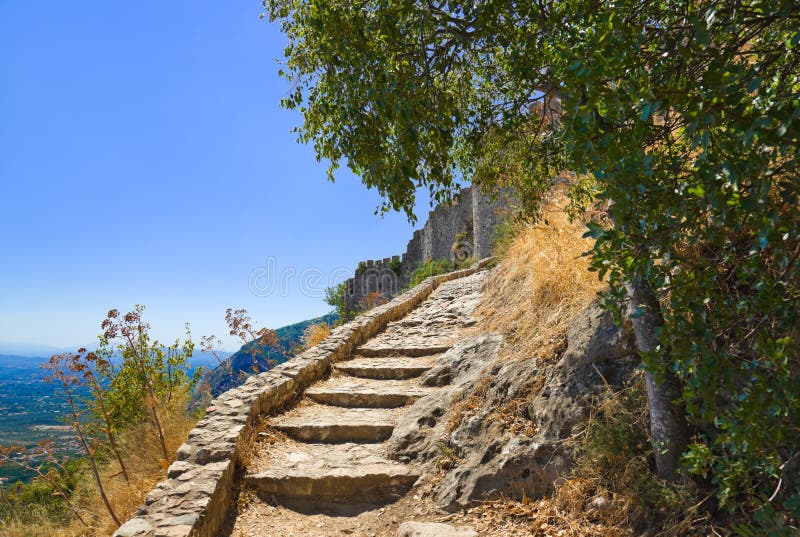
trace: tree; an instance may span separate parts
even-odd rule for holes
[[[229,307],[226,311],[226,321],[228,325],[230,335],[238,337],[242,342],[244,350],[251,356],[252,362],[252,369],[255,374],[259,373],[259,358],[260,356],[266,363],[269,368],[275,365],[268,357],[268,348],[278,346],[277,336],[274,331],[265,327],[257,328],[245,309],[240,309],[234,310]]]
[[[334,308],[335,313],[337,314],[339,323],[343,323],[352,320],[355,316],[356,312],[349,307],[347,301],[347,295],[348,291],[346,282],[341,282],[325,289],[325,300],[327,304]]]
[[[89,352],[84,348],[80,348],[75,354],[69,355],[65,365],[75,376],[79,383],[89,389],[91,396],[89,402],[99,423],[100,430],[105,436],[108,441],[108,445],[120,466],[120,474],[129,484],[130,480],[125,463],[116,442],[115,428],[105,401],[105,395],[106,391],[97,375],[97,371],[101,369],[108,369],[111,365],[103,357],[93,352]]]
[[[640,349],[651,376],[651,403],[668,408],[678,389],[681,398],[668,415],[684,407],[695,432],[684,462],[691,471],[711,477],[723,504],[734,506],[745,498],[754,505],[787,511],[800,503],[800,493],[787,489],[800,440],[798,340],[800,229],[800,160],[798,156],[800,6],[791,1],[579,1],[510,3],[495,1],[346,2],[339,0],[267,0],[264,5],[288,37],[284,72],[293,88],[283,105],[303,112],[299,140],[313,143],[319,158],[331,161],[330,176],[343,161],[386,200],[381,209],[403,209],[411,216],[416,187],[428,187],[438,200],[465,176],[484,186],[513,185],[529,215],[534,215],[548,178],[568,170],[579,178],[573,193],[577,209],[596,199],[611,208],[611,225],[593,224],[593,266],[611,284],[606,303],[614,310],[631,298]],[[667,425],[667,445],[656,445],[661,474],[668,478],[681,450],[681,431]],[[780,529],[781,520],[762,517],[758,523]]]
[[[171,346],[164,346],[150,336],[150,325],[142,319],[143,306],[137,306],[134,310],[121,316],[117,309],[110,310],[101,325],[104,332],[100,337],[100,346],[96,354],[102,360],[97,370],[109,386],[105,393],[105,399],[108,404],[108,413],[114,426],[121,428],[149,419],[155,428],[159,441],[164,463],[168,464],[170,460],[160,416],[159,405],[185,402],[184,398],[200,378],[201,370],[192,375],[187,374],[188,360],[192,355],[194,346],[187,325],[187,339],[182,342],[177,339]],[[114,361],[115,354],[122,358],[120,364]]]

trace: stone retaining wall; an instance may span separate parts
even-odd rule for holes
[[[260,415],[280,407],[300,395],[304,389],[329,373],[331,364],[349,356],[352,351],[382,330],[389,322],[400,319],[426,299],[441,283],[469,275],[487,266],[489,260],[484,260],[468,269],[429,278],[413,289],[333,330],[329,337],[315,347],[267,372],[251,377],[241,386],[228,391],[213,401],[208,413],[189,434],[187,441],[178,450],[176,460],[169,468],[167,478],[148,494],[143,507],[114,533],[114,537],[213,537],[220,530],[233,499],[233,486],[241,449],[247,445]]]

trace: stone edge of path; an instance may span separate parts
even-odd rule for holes
[[[241,448],[250,442],[254,426],[260,415],[282,406],[302,393],[305,388],[323,378],[330,370],[331,364],[349,356],[351,352],[381,331],[391,322],[400,319],[415,308],[443,283],[474,274],[490,265],[492,257],[480,261],[467,269],[430,277],[417,286],[382,305],[333,330],[327,338],[315,347],[267,372],[250,377],[243,385],[225,392],[212,402],[206,415],[189,434],[186,442],[178,448],[175,462],[168,468],[167,479],[159,483],[148,495],[136,515],[116,530],[112,537],[213,537],[221,529],[233,499],[233,486]]]

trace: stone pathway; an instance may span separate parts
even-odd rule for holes
[[[421,386],[417,378],[435,364],[437,355],[451,347],[475,321],[470,316],[479,301],[481,285],[486,275],[485,271],[443,284],[421,305],[355,351],[350,359],[336,364],[332,376],[306,390],[305,397],[296,407],[268,420],[269,430],[261,434],[254,456],[246,469],[242,496],[250,501],[241,501],[236,519],[225,535],[244,537],[269,534],[293,536],[368,535],[396,535],[398,526],[404,520],[394,516],[379,518],[391,508],[390,504],[405,496],[421,476],[419,469],[387,458],[385,444],[406,406],[435,389]]]

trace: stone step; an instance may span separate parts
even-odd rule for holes
[[[420,386],[415,380],[385,380],[361,379],[344,376],[335,376],[306,390],[306,396],[319,403],[330,405],[348,407],[377,408],[391,408],[406,405],[429,393],[433,389]]]
[[[436,361],[437,355],[422,357],[394,356],[382,358],[357,358],[336,364],[335,368],[339,371],[355,377],[388,380],[399,380],[417,377],[433,367]]]
[[[308,499],[342,503],[356,501],[367,501],[374,503],[393,500],[406,493],[414,484],[419,477],[419,471],[409,466],[389,460],[385,457],[382,444],[309,444],[293,443],[288,446],[284,444],[276,445],[273,452],[261,453],[252,470],[246,474],[245,481],[248,485],[275,498]]]
[[[431,342],[428,344],[406,345],[401,346],[389,344],[384,344],[379,342],[373,345],[369,343],[362,346],[357,349],[358,354],[367,357],[389,357],[393,356],[424,357],[437,355],[447,351],[453,345],[448,342]]]
[[[286,413],[271,419],[270,425],[297,440],[319,443],[330,442],[382,442],[390,437],[398,420],[398,409],[368,408],[349,408],[315,404],[304,404]]]

